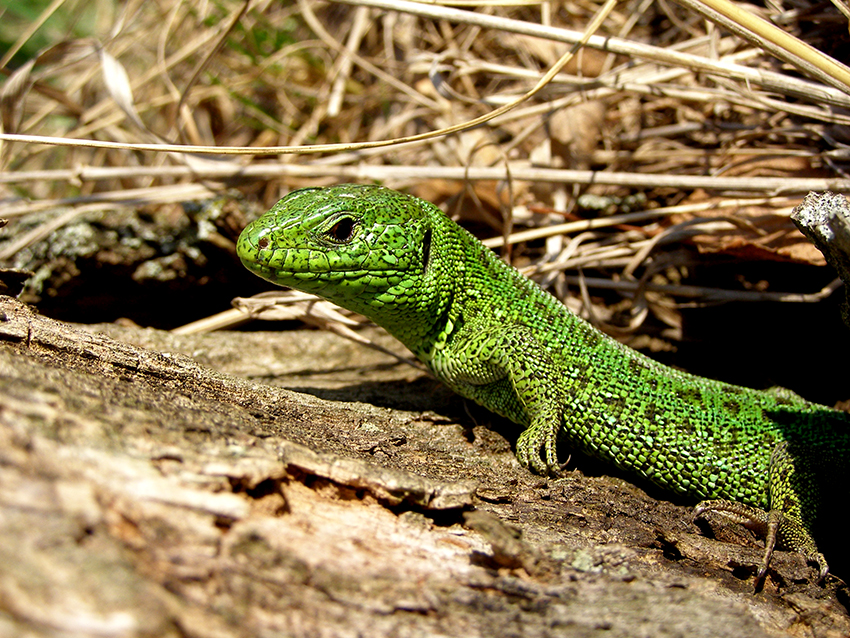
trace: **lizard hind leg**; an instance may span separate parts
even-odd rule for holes
[[[811,450],[799,450],[784,440],[776,445],[771,456],[769,485],[771,514],[775,512],[781,513],[775,535],[779,545],[789,550],[798,552],[804,555],[808,561],[817,564],[819,571],[819,581],[823,580],[828,572],[828,566],[824,557],[818,550],[812,531],[819,512],[820,500],[820,491]],[[767,566],[763,565],[765,571]]]
[[[769,485],[770,510],[768,511],[749,505],[726,500],[709,500],[699,503],[695,509],[695,520],[707,512],[716,512],[743,525],[764,537],[765,550],[756,578],[757,584],[765,577],[775,546],[800,553],[810,562],[818,566],[818,580],[822,581],[828,573],[828,565],[823,555],[819,551],[810,530],[811,524],[817,514],[818,488],[813,474],[809,471],[807,459],[793,456],[786,442],[780,442],[771,455]]]
[[[744,504],[726,500],[707,500],[699,503],[695,508],[694,519],[698,519],[708,512],[714,512],[743,525],[757,534],[764,537],[764,552],[756,577],[756,583],[761,582],[766,575],[774,549],[778,546],[803,554],[807,561],[816,565],[818,569],[818,582],[823,581],[829,570],[825,557],[819,552],[813,538],[803,525],[780,510],[774,509],[767,511]]]

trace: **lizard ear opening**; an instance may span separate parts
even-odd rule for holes
[[[423,272],[427,271],[430,259],[431,244],[432,236],[432,229],[427,229],[423,237]]]

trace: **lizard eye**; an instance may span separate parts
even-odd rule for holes
[[[348,241],[352,237],[355,225],[354,219],[350,217],[344,217],[340,219],[325,233],[327,237],[336,243],[343,243]]]

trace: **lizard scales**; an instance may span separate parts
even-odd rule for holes
[[[850,415],[807,401],[786,389],[759,391],[692,375],[663,365],[615,341],[569,311],[566,306],[503,261],[429,202],[378,186],[344,185],[292,192],[242,232],[236,249],[246,268],[274,283],[313,293],[372,319],[405,344],[446,386],[524,427],[517,443],[518,461],[540,473],[557,470],[556,442],[559,435],[584,452],[639,475],[668,490],[704,501],[696,512],[717,511],[757,529],[768,537],[759,578],[765,573],[775,543],[800,552],[819,565],[822,578],[828,567],[815,542],[822,487],[831,481],[847,482],[850,459]]]

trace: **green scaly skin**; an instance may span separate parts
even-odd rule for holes
[[[850,415],[811,403],[787,390],[757,391],[691,375],[662,365],[604,335],[506,263],[428,202],[378,186],[345,185],[292,192],[241,233],[237,251],[245,267],[268,281],[318,295],[372,319],[405,344],[446,386],[524,427],[517,444],[518,461],[540,473],[557,472],[556,441],[559,436],[586,453],[637,474],[670,491],[702,500],[695,513],[720,512],[766,534],[766,548],[758,579],[764,576],[775,543],[801,553],[819,566],[822,579],[829,568],[815,543],[821,487],[850,476]]]

